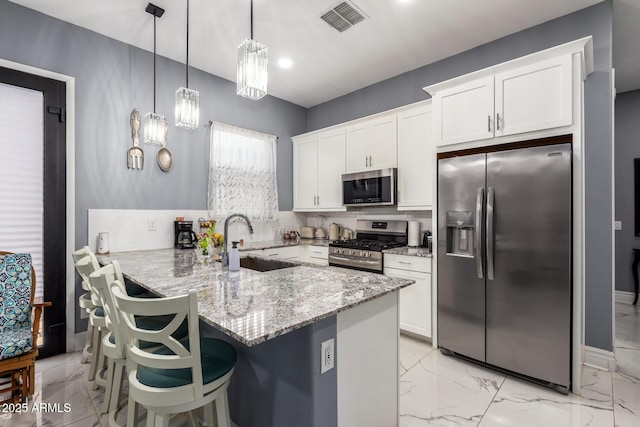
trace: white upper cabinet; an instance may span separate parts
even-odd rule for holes
[[[435,145],[433,141],[433,121],[431,105],[424,105],[398,113],[397,118],[398,133],[397,137],[398,145],[398,198],[397,206],[398,210],[409,210],[432,209],[433,201],[433,195],[435,159]]]
[[[570,54],[557,57],[515,68],[439,90],[433,96],[435,134],[436,146],[441,146],[554,128],[572,125],[572,59]]]
[[[357,172],[374,169],[379,169],[397,167],[397,126],[395,113],[381,117],[376,117],[361,121],[356,124],[348,126],[346,130],[347,162],[347,173]]]
[[[317,154],[318,160],[317,207],[324,210],[337,208],[344,209],[342,205],[342,182],[341,178],[345,171],[345,130],[339,129],[318,135],[318,147]]]
[[[309,136],[293,137],[293,163],[294,211],[302,212],[309,211],[342,211],[346,210],[342,205],[341,175],[345,172],[345,133],[343,129],[339,129]]]
[[[435,114],[436,136],[437,145],[446,145],[469,141],[493,138],[494,96],[494,77],[487,77],[438,92],[433,98],[433,102]]]
[[[501,136],[571,125],[572,121],[572,79],[571,58],[569,55],[505,72],[495,75],[495,84],[496,136]]]

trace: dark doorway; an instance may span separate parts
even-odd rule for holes
[[[66,133],[65,129],[66,83],[18,71],[0,67],[0,84],[42,92],[43,130],[43,153],[42,174],[43,178],[42,229],[42,276],[35,279],[44,284],[43,290],[44,300],[52,302],[52,306],[44,311],[39,353],[41,358],[66,352],[66,259],[67,253],[66,242]],[[11,200],[1,202],[11,205]],[[2,250],[16,251],[9,247]],[[0,167],[4,160],[0,157]]]

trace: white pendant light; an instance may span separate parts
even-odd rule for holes
[[[164,9],[149,3],[146,8],[145,11],[153,15],[154,17],[154,42],[153,83],[153,92],[154,96],[153,107],[153,113],[147,113],[144,117],[144,139],[145,143],[160,145],[162,145],[165,137],[165,117],[159,114],[156,114],[156,18],[161,17],[164,13]]]
[[[198,127],[199,123],[199,92],[188,88],[189,80],[188,81],[189,63],[189,0],[187,0],[187,29],[186,36],[187,40],[186,45],[186,82],[185,86],[178,89],[175,94],[175,126],[191,129],[194,129]]]
[[[241,43],[238,49],[237,88],[237,94],[244,97],[254,100],[258,100],[267,94],[267,46],[254,40],[253,39],[253,0],[251,0],[250,18],[251,30],[250,38]]]

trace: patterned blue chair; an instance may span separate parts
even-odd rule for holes
[[[22,401],[34,393],[35,361],[38,354],[37,341],[38,329],[43,307],[52,305],[44,302],[34,303],[36,279],[30,254],[17,254],[6,252],[0,252],[0,376],[11,379],[0,390],[0,396],[10,393],[10,397],[1,403]]]

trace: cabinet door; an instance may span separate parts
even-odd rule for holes
[[[431,324],[431,274],[397,269],[385,268],[384,274],[391,277],[396,277],[413,280],[416,282],[400,290],[399,304],[400,329],[429,339],[432,337]]]
[[[397,167],[397,131],[396,114],[375,119],[370,122],[371,130],[371,136],[369,156],[369,169],[374,169],[393,168]]]
[[[345,209],[342,205],[342,174],[345,173],[345,131],[343,129],[335,131],[330,131],[326,133],[318,135],[317,164],[318,169],[317,174],[318,178],[317,187],[318,203],[317,207],[325,210],[330,209]]]
[[[422,106],[398,114],[398,209],[431,209],[433,202],[433,189],[435,170],[435,145],[433,141],[433,126],[432,122],[433,116],[431,106]]]
[[[346,171],[349,173],[362,171],[368,169],[369,165],[368,155],[370,155],[369,148],[371,141],[371,128],[368,123],[365,122],[350,126],[346,129]]]
[[[496,136],[508,135],[571,125],[572,121],[572,64],[570,54],[563,57],[556,58],[495,75],[496,95]]]
[[[298,140],[294,142],[293,151],[293,176],[294,198],[294,211],[314,210],[316,208],[317,192],[317,136],[307,138]]]
[[[494,137],[494,81],[492,76],[464,84],[436,93],[433,99],[434,118],[436,145],[440,146],[469,141],[486,139]]]

